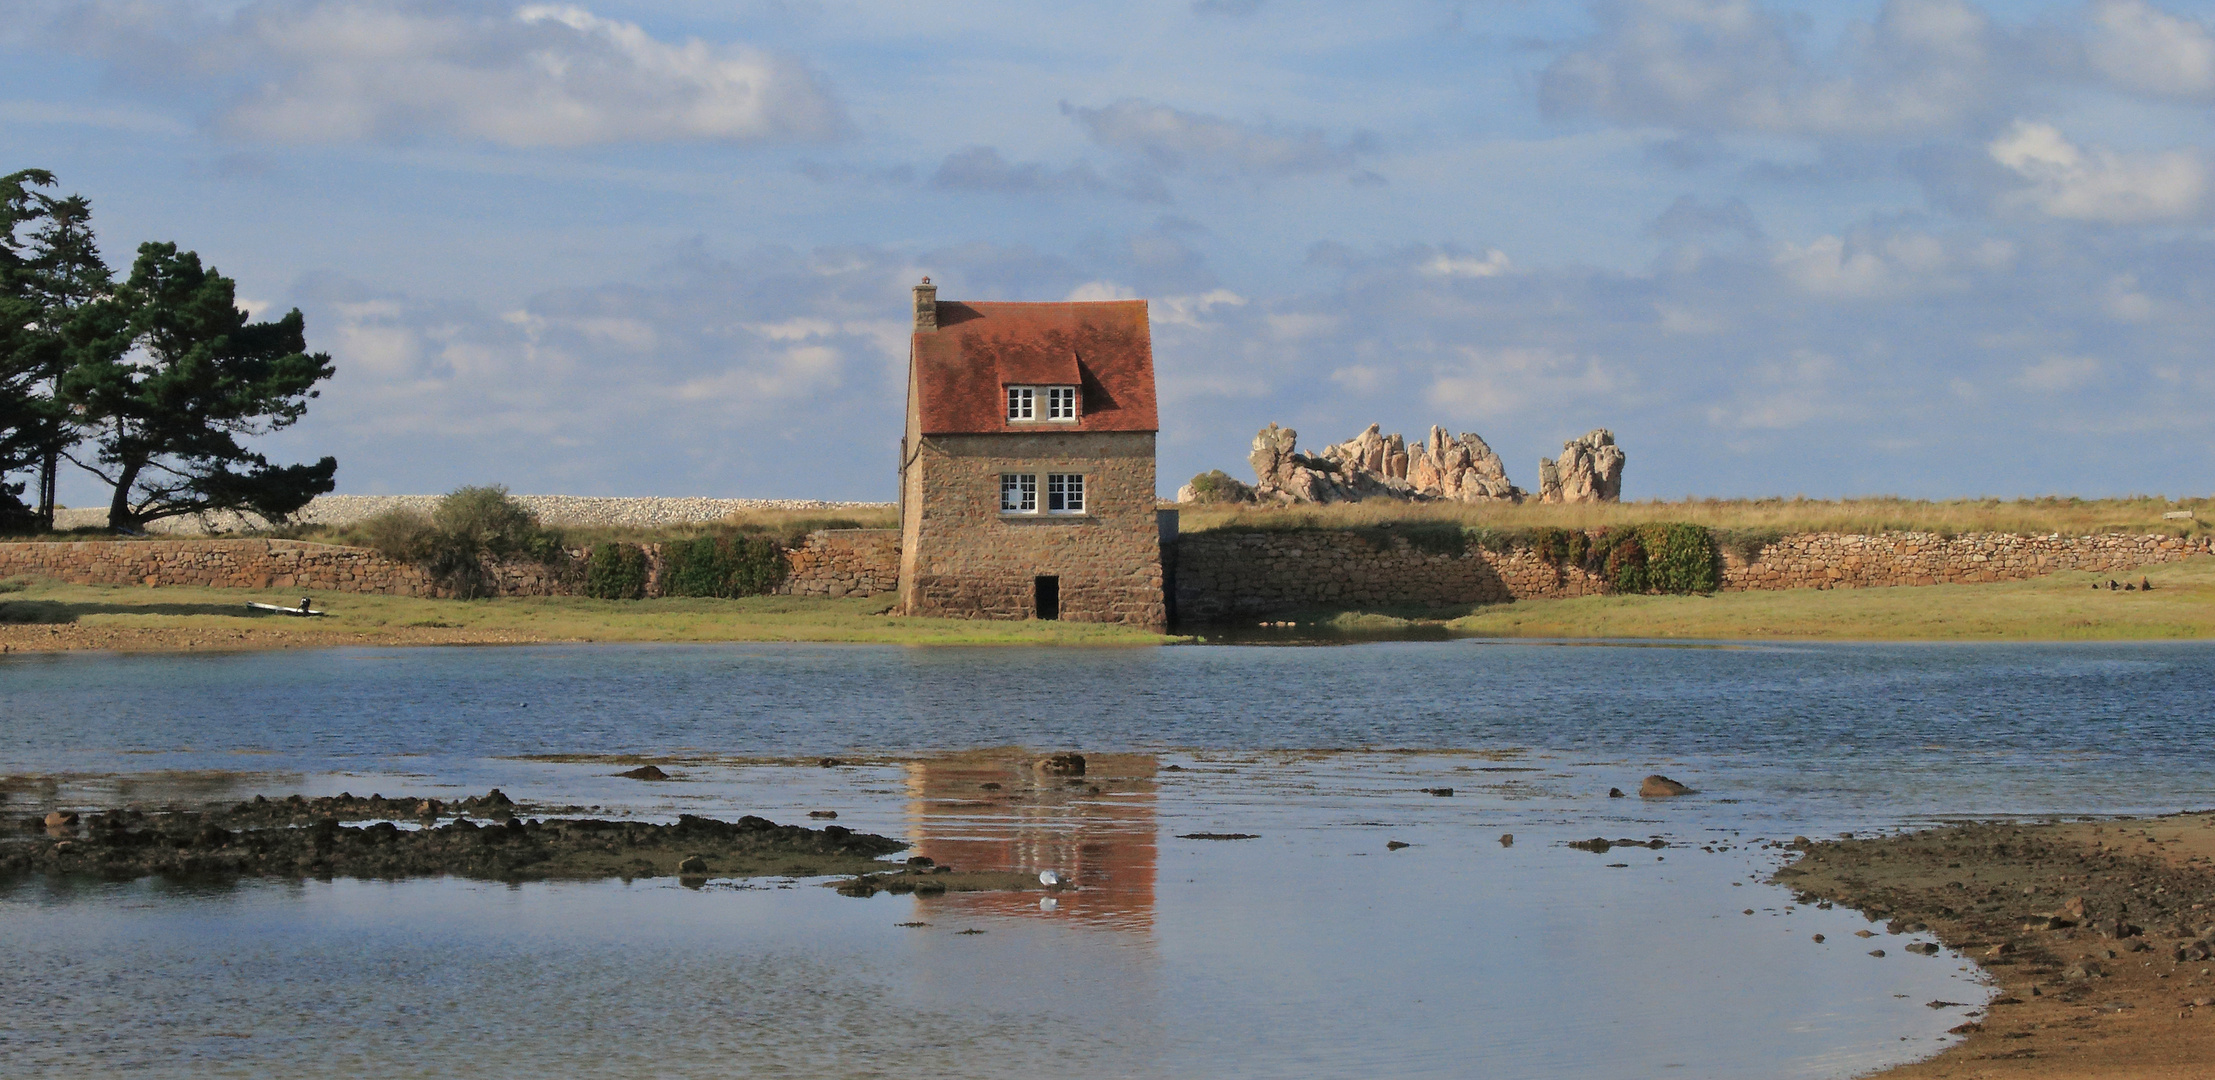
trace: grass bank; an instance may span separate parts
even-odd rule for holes
[[[1705,596],[1604,596],[1443,609],[1399,609],[1311,612],[1271,617],[1328,632],[1377,634],[1426,627],[1464,636],[1586,639],[2001,641],[2182,640],[2215,638],[2215,559],[2200,559],[2149,566],[2125,576],[2067,572],[2024,582],[1889,588],[1718,593]],[[2152,592],[2093,590],[2111,579],[2136,583],[2142,578],[2154,584]]]
[[[295,604],[299,597],[262,591],[183,587],[75,586],[35,580],[0,596],[0,650],[219,650],[352,645],[519,644],[541,642],[845,642],[932,645],[1050,644],[1143,645],[1177,640],[1120,626],[1087,623],[910,618],[885,615],[891,599],[759,597],[726,600],[690,598],[614,602],[575,597],[445,600],[327,593],[316,600],[332,614],[319,620],[248,612],[246,601]]]
[[[1933,501],[1880,497],[1833,500],[1787,499],[1698,499],[1574,505],[1362,502],[1351,504],[1285,507],[1242,505],[1181,507],[1180,530],[1187,533],[1220,530],[1284,530],[1373,527],[1390,523],[1458,524],[1464,528],[1508,532],[1540,528],[1593,529],[1677,521],[1705,526],[1726,540],[1734,534],[1778,536],[1799,532],[1867,534],[1922,532],[1950,535],[1981,533],[2091,535],[2110,533],[2189,535],[2215,530],[2215,500],[2145,497],[2092,500],[2060,497],[2017,500],[1975,499]],[[2195,514],[2190,520],[2164,517],[2181,511]]]

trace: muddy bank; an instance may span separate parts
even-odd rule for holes
[[[1974,960],[1993,979],[1998,992],[1983,1016],[1957,1029],[1968,1038],[1931,1060],[1883,1073],[1887,1077],[2062,1077],[2203,1078],[2215,1073],[2215,886],[2215,816],[2205,813],[2095,823],[1965,824],[1894,837],[1805,843],[1803,856],[1774,876],[1807,902],[1825,902],[1862,911],[1871,918],[1870,936],[1832,940],[1819,946],[1867,951],[1883,945],[1886,934],[1923,930]]]
[[[542,815],[548,808],[518,805],[495,791],[451,804],[408,797],[262,798],[208,811],[115,810],[85,815],[18,816],[0,843],[0,879],[40,874],[123,880],[151,876],[190,880],[252,878],[394,878],[446,875],[492,880],[859,875],[886,869],[878,858],[907,848],[901,841],[829,825],[818,830],[747,815],[731,822],[684,814],[671,825]]]

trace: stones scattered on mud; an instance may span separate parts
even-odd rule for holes
[[[1644,778],[1639,789],[1639,796],[1643,798],[1667,798],[1695,794],[1694,790],[1681,783],[1660,774],[1653,774]]]
[[[226,810],[199,812],[110,811],[86,816],[82,827],[47,828],[42,818],[26,817],[0,848],[0,879],[40,874],[122,880],[151,876],[188,880],[224,880],[250,877],[391,879],[444,875],[493,880],[636,878],[706,873],[709,867],[732,876],[820,876],[864,871],[882,865],[877,858],[906,848],[906,843],[833,825],[816,830],[748,815],[733,823],[689,814],[672,824],[519,815],[515,803],[496,790],[446,807],[426,798],[256,798]],[[436,814],[456,808],[467,814],[435,826]],[[421,807],[426,810],[423,826],[402,828]],[[379,818],[362,827],[342,823]]]
[[[1602,854],[1614,848],[1637,847],[1659,850],[1670,846],[1666,840],[1657,837],[1643,840],[1630,838],[1611,840],[1599,836],[1591,839],[1566,842],[1566,846],[1574,849]]]

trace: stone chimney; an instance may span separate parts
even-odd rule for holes
[[[913,290],[914,296],[915,319],[914,328],[917,332],[934,331],[938,328],[937,313],[937,288],[926,275]]]

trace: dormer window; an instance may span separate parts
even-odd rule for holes
[[[1078,419],[1078,387],[1066,385],[1045,386],[1006,386],[1007,420],[1012,423],[1075,423]]]

